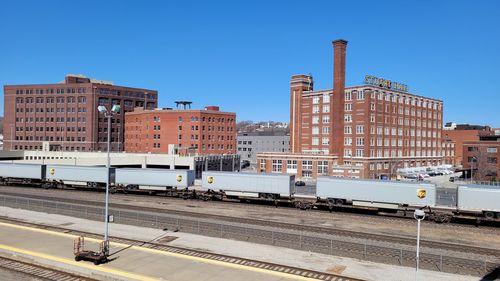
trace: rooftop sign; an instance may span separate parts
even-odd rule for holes
[[[365,84],[373,85],[376,86],[393,90],[405,92],[408,92],[408,86],[405,84],[403,84],[389,80],[368,75],[366,75],[364,81]]]

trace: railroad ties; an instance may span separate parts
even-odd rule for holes
[[[0,268],[1,268],[25,274],[36,277],[38,279],[44,280],[63,281],[94,281],[95,279],[88,278],[79,276],[73,274],[34,264],[18,261],[8,258],[4,257],[0,257]]]

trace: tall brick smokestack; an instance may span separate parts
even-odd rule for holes
[[[333,96],[331,110],[333,127],[332,130],[332,136],[333,140],[330,146],[330,153],[338,154],[339,158],[339,164],[343,164],[344,148],[343,150],[344,136],[344,112],[345,96],[344,92],[345,88],[345,76],[346,54],[347,40],[339,39],[332,42],[334,53],[333,82]]]
[[[334,67],[333,71],[334,73],[334,82],[333,80],[334,93],[337,93],[339,90],[341,94],[344,92],[345,84],[345,67],[346,53],[347,41],[340,39],[332,42],[334,50]]]

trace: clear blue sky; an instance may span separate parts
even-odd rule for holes
[[[241,1],[226,1],[2,1],[0,8],[0,84],[49,83],[61,81],[66,73],[79,73],[99,79],[112,80],[115,84],[156,89],[160,92],[159,106],[172,106],[175,100],[192,100],[198,109],[206,105],[220,105],[222,110],[237,112],[238,119],[289,121],[289,79],[292,74],[313,73],[316,89],[332,88],[332,39],[343,38],[349,41],[347,53],[347,85],[361,84],[365,73],[407,83],[412,93],[445,100],[444,121],[500,126],[500,1]],[[0,112],[3,116],[3,87]]]

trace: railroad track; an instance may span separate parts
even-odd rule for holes
[[[374,210],[368,210],[353,208],[349,206],[345,206],[334,210],[337,217],[341,216],[347,219],[357,219],[361,218],[366,219],[375,220],[386,223],[391,223],[406,224],[412,228],[414,225],[414,220],[412,215],[403,216],[389,213],[378,213],[376,216]],[[428,227],[435,228],[450,228],[467,229],[468,231],[477,232],[478,228],[482,233],[500,234],[500,223],[493,221],[483,221],[480,228],[478,226],[476,219],[468,218],[459,218],[451,223],[443,224],[439,224],[429,221],[424,221]],[[119,196],[122,201],[130,200],[126,197],[141,198],[141,203],[156,203],[165,202],[165,200],[184,201],[182,198],[172,197],[165,197],[160,195],[154,196],[147,195],[146,193],[120,193],[114,196]],[[225,201],[214,201],[202,202],[208,205],[231,205],[236,204],[247,209],[263,209],[261,208],[275,209],[274,205],[264,204],[267,202],[257,202],[261,204],[242,203],[238,200],[230,199]],[[103,190],[87,190],[66,188],[68,189],[54,189],[54,190],[71,193],[77,192],[86,196],[88,200],[97,200],[102,201],[102,197],[94,196]],[[307,213],[316,213],[320,215],[325,215],[328,211],[323,209],[309,209]],[[25,189],[40,190],[42,188],[25,185],[20,186],[13,185],[10,187]],[[293,211],[303,213],[306,212],[292,207]],[[17,193],[12,191],[7,191],[7,193]],[[290,207],[293,205],[287,206],[285,205],[281,207]],[[198,200],[193,201],[200,202]]]
[[[183,248],[164,244],[152,241],[144,241],[110,236],[110,241],[125,244],[132,246],[137,246],[149,248],[161,251],[211,260],[262,269],[304,277],[317,280],[332,281],[364,281],[361,279],[343,276],[336,274],[311,270],[290,266],[255,260],[213,253],[197,250]],[[20,225],[32,227],[69,234],[93,238],[97,239],[101,239],[103,235],[94,233],[74,230],[66,228],[26,222],[14,220],[8,218],[0,217],[0,221],[14,223]],[[74,276],[81,279],[70,279],[69,275],[68,279],[60,278],[46,280],[62,280],[66,281],[81,280],[92,280]],[[3,262],[0,258],[0,267],[3,267]],[[110,253],[111,257],[118,252]],[[28,270],[30,270],[29,265],[27,265]],[[49,272],[47,272],[46,276],[49,276]],[[30,273],[22,271],[25,273]]]
[[[410,246],[415,246],[415,239],[399,236],[393,236],[352,231],[348,230],[329,228],[305,225],[255,219],[226,216],[184,211],[160,209],[161,208],[143,207],[124,204],[111,203],[110,207],[116,209],[120,209],[129,211],[132,210],[139,212],[145,212],[158,214],[173,215],[191,218],[199,218],[208,220],[219,221],[242,224],[291,230],[302,232],[353,238],[357,239]],[[433,249],[457,252],[468,254],[475,254],[493,257],[500,258],[500,251],[497,249],[487,248],[458,244],[426,240],[420,240],[421,247]],[[7,194],[11,196],[20,196],[24,198],[30,198],[49,201],[62,202],[71,204],[102,207],[102,204],[98,202],[73,199],[66,199],[54,197],[9,193]]]
[[[70,273],[30,263],[19,261],[9,258],[0,256],[0,268],[1,268],[21,273],[34,277],[39,280],[68,281],[96,281],[96,279],[86,278],[88,277],[83,277]]]

